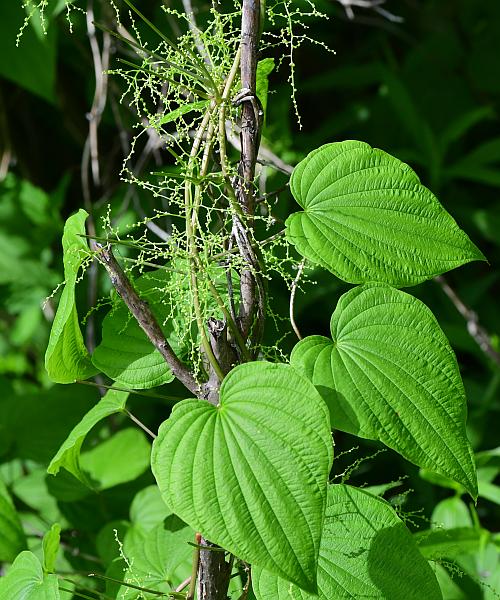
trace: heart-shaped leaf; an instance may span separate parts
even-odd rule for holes
[[[42,567],[38,558],[31,552],[25,551],[19,554],[6,575],[0,579],[0,598],[7,600],[7,599],[38,600],[60,600],[57,576],[52,574],[44,574]]]
[[[465,432],[466,406],[465,393],[454,353],[431,311],[420,300],[384,284],[367,284],[351,290],[341,297],[331,320],[332,339],[319,336],[308,337],[297,344],[292,353],[291,363],[302,370],[316,386],[329,406],[333,427],[365,438],[379,440],[413,462],[461,483],[473,497],[477,497],[477,485],[473,454]]]
[[[175,406],[171,416],[161,427],[153,446],[152,468],[164,500],[174,513],[207,538],[248,562],[260,565],[310,591],[315,591],[318,553],[326,499],[326,486],[333,455],[328,410],[312,384],[290,366],[263,362],[251,362],[237,367],[225,378],[220,391],[220,404],[216,406],[197,400],[185,400]]]
[[[319,558],[318,575],[318,596],[313,596],[271,573],[257,567],[252,569],[253,588],[258,600],[335,600],[369,598],[380,600],[441,600],[442,596],[436,579],[428,563],[419,552],[411,534],[393,510],[385,501],[362,490],[345,485],[331,485],[328,491],[328,501]]]
[[[78,379],[86,379],[99,372],[92,364],[81,333],[75,301],[75,287],[79,268],[89,252],[85,237],[85,223],[88,213],[81,208],[77,213],[69,218],[66,222],[62,240],[65,284],[53,323],[45,356],[45,367],[50,378],[57,383],[71,383]]]
[[[397,286],[413,285],[471,261],[485,258],[428,189],[421,184],[417,176],[409,166],[388,154],[359,141],[346,141],[325,145],[312,152],[296,166],[291,178],[291,192],[304,210],[291,215],[286,222],[287,237],[303,256],[329,270],[341,279],[351,283],[364,283],[370,281],[382,281]]]
[[[131,536],[129,530],[125,536],[124,552],[130,565],[124,576],[124,581],[136,585],[168,595],[173,590],[190,575],[192,568],[193,547],[188,543],[196,541],[194,531],[174,515],[170,516],[149,531]],[[137,589],[123,585],[116,597],[122,600],[137,600]],[[154,594],[145,594],[145,598],[155,598]]]

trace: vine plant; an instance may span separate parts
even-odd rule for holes
[[[144,237],[121,236],[108,222],[107,235],[85,235],[86,210],[68,218],[63,237],[65,282],[46,354],[46,368],[53,382],[67,383],[104,374],[113,381],[112,387],[72,432],[48,467],[53,475],[63,468],[92,487],[78,457],[87,432],[104,417],[126,410],[128,391],[150,389],[178,378],[192,397],[178,402],[155,436],[150,462],[161,496],[172,515],[182,520],[162,539],[184,558],[188,541],[194,542],[191,574],[173,566],[168,581],[137,580],[130,564],[117,598],[164,596],[204,600],[250,597],[252,587],[257,600],[364,598],[441,599],[437,578],[392,506],[365,490],[329,481],[333,458],[332,428],[383,443],[413,463],[459,483],[476,499],[477,485],[473,455],[465,433],[466,399],[454,353],[431,311],[417,299],[402,290],[483,256],[408,165],[361,141],[337,141],[313,150],[293,170],[289,187],[300,208],[279,227],[270,207],[258,195],[258,161],[270,63],[264,52],[288,37],[297,15],[288,1],[266,8],[257,0],[243,0],[242,8],[226,14],[213,9],[207,26],[202,31],[189,16],[167,11],[190,25],[174,43],[127,0],[131,16],[145,21],[160,39],[156,49],[142,42],[137,28],[125,37],[123,26],[110,33],[136,50],[138,63],[128,62],[114,72],[127,82],[127,97],[144,129],[138,136],[154,131],[174,158],[174,166],[140,181],[125,161],[123,179],[141,185],[164,204],[149,220],[168,219],[169,240],[157,244]],[[297,342],[288,363],[272,360],[261,339],[272,304],[266,293],[266,280],[289,272],[283,265],[304,260],[355,286],[340,298],[331,318],[331,337],[311,336]],[[102,341],[90,356],[83,340],[74,297],[80,271],[96,259],[105,269],[116,292],[102,326]],[[265,19],[284,23],[284,30],[266,35]],[[49,572],[42,581],[49,591],[54,584]],[[236,573],[243,577],[240,587],[234,584]],[[320,16],[312,5],[309,15]]]

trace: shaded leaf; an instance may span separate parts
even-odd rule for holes
[[[194,531],[173,514],[163,522],[159,524],[142,537],[135,536],[131,543],[127,534],[126,538],[125,549],[126,556],[132,567],[126,571],[124,581],[166,593],[176,587],[190,575],[192,562],[193,548],[188,542],[194,542]],[[137,596],[137,590],[122,586],[117,597],[123,600],[135,600]],[[144,597],[150,599],[158,596],[145,593]]]
[[[132,428],[128,428],[117,432],[111,437],[90,450],[81,454],[80,459],[81,470],[85,472],[90,480],[98,490],[103,490],[133,480],[146,471],[149,466],[151,447],[142,431]]]
[[[152,485],[143,489],[135,495],[130,508],[130,519],[134,526],[138,526],[145,531],[149,531],[164,520],[170,513],[163,500],[157,485]]]
[[[328,492],[328,500],[319,557],[318,574],[318,596],[312,596],[286,581],[260,568],[253,568],[253,587],[258,600],[333,600],[367,598],[394,600],[440,600],[441,596],[437,582],[427,562],[420,554],[408,530],[392,508],[384,501],[362,490],[345,485],[330,485]]]
[[[88,484],[88,478],[82,471],[80,467],[80,450],[86,436],[93,427],[100,421],[113,414],[123,411],[128,397],[129,393],[110,389],[103,397],[82,419],[72,430],[48,466],[47,471],[49,474],[56,475],[62,466],[71,473],[83,483]]]
[[[434,560],[442,558],[453,559],[463,554],[474,553],[480,549],[489,538],[489,533],[484,530],[465,527],[466,528],[438,529],[416,533],[414,537],[421,553],[428,559]]]
[[[1,478],[0,480],[0,561],[13,561],[16,556],[27,547],[26,541],[21,522],[7,489]]]

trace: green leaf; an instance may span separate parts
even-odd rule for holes
[[[413,535],[415,539],[419,549],[425,558],[432,560],[444,558],[453,559],[463,554],[478,552],[485,544],[489,537],[489,533],[484,530],[467,527],[466,528],[440,529],[420,532]]]
[[[106,489],[134,480],[148,469],[150,460],[151,446],[142,431],[134,428],[128,428],[117,432],[110,438],[88,451],[81,454],[80,459],[81,469],[86,472],[90,481],[94,482],[95,487],[100,490]]]
[[[56,561],[59,548],[61,527],[58,523],[52,525],[51,529],[44,535],[43,542],[43,550],[44,560],[43,569],[45,573],[54,573]]]
[[[487,481],[483,481],[479,480],[478,485],[479,492],[479,496],[488,500],[500,506],[500,487]]]
[[[85,234],[85,223],[88,213],[81,208],[77,213],[69,218],[65,224],[62,242],[63,248],[63,253],[65,284],[51,329],[50,337],[45,357],[45,367],[50,378],[57,383],[71,383],[78,379],[87,379],[98,372],[93,366],[83,340],[78,318],[75,301],[75,288],[78,271],[83,261],[89,252],[85,238],[80,236]]]
[[[57,505],[56,499],[49,493],[46,480],[46,468],[45,467],[35,468],[30,472],[15,478],[12,484],[12,490],[13,494],[28,506],[33,509],[47,522],[55,522],[60,516],[60,512]]]
[[[454,497],[447,498],[438,503],[434,508],[431,519],[433,528],[438,528],[451,529],[463,527],[472,527],[473,525],[472,519],[467,505],[457,496],[452,496]]]
[[[0,56],[5,57],[0,62],[0,76],[4,77],[51,103],[56,103],[55,87],[56,75],[56,36],[54,31],[49,30],[47,35],[37,36],[33,27],[26,27],[24,31],[18,47],[16,47],[16,38],[26,16],[22,2],[0,1]]]
[[[409,166],[381,150],[371,148],[368,144],[356,140],[325,145],[312,152],[296,166],[291,178],[291,192],[304,211],[292,214],[286,221],[287,237],[304,257],[328,269],[342,280],[352,283],[364,283],[370,281],[381,281],[398,286],[410,286],[471,261],[484,259],[483,255],[460,229],[431,192],[421,184],[417,176]]]
[[[27,548],[26,541],[21,522],[5,485],[0,478],[0,561],[6,561],[11,562],[23,550]]]
[[[72,430],[48,466],[47,471],[49,474],[56,475],[62,466],[71,473],[83,483],[89,485],[88,477],[82,471],[80,467],[80,454],[81,448],[86,436],[93,427],[100,421],[113,414],[123,411],[128,397],[128,393],[116,390],[110,389],[103,397],[82,419]]]
[[[158,525],[142,537],[136,536],[132,543],[125,543],[125,552],[131,567],[126,571],[124,581],[137,585],[166,593],[176,587],[190,575],[191,569],[193,548],[188,542],[194,542],[194,531],[173,514],[162,523]],[[134,589],[122,586],[119,593],[116,597],[125,600],[136,600],[138,591]],[[153,598],[158,596],[145,594],[146,599]]]
[[[291,364],[304,371],[323,396],[329,407],[333,427],[368,439],[379,440],[412,462],[458,482],[476,499],[477,486],[473,454],[465,432],[466,406],[465,393],[454,353],[431,311],[423,303],[409,295],[384,284],[374,283],[352,289],[341,297],[331,320],[332,340],[321,336],[308,337],[297,344],[292,353]]]
[[[247,562],[265,567],[304,588],[315,592],[318,551],[326,498],[326,485],[333,455],[328,413],[318,393],[306,379],[288,365],[253,362],[235,367],[221,385],[219,406],[196,400],[185,400],[175,406],[169,419],[163,423],[153,445],[152,469],[164,499],[173,512],[206,537]]]
[[[269,76],[275,67],[275,62],[274,58],[270,58],[269,57],[258,61],[256,75],[256,94],[261,103],[264,114],[266,116],[267,108],[267,102],[269,82]]]
[[[95,540],[95,544],[98,556],[102,559],[104,565],[108,566],[117,559],[121,561],[120,546],[124,539],[126,534],[130,527],[130,523],[123,520],[116,520],[108,523],[99,530]]]
[[[154,122],[154,126],[161,126],[176,120],[180,117],[192,111],[202,112],[206,110],[209,104],[209,100],[198,101],[198,102],[183,104],[178,108],[166,114],[161,116],[156,120],[156,118]]]
[[[170,513],[163,500],[157,485],[152,485],[143,489],[136,494],[130,507],[130,519],[134,526],[137,526],[146,532],[149,531],[164,520]]]
[[[362,490],[345,485],[330,485],[328,492],[328,500],[319,557],[318,574],[318,596],[313,596],[271,573],[260,568],[253,568],[253,588],[258,600],[333,600],[367,598],[375,598],[379,600],[440,600],[441,596],[436,579],[426,560],[421,556],[408,530],[392,508],[385,501]]]
[[[60,596],[58,587],[57,576],[50,574],[44,574],[40,562],[32,552],[24,551],[17,558],[5,576],[0,579],[0,598],[7,600],[59,600]]]

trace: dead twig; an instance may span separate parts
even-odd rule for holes
[[[353,7],[372,10],[384,18],[395,23],[400,23],[404,21],[402,17],[395,15],[383,7],[386,1],[387,0],[335,0],[342,5],[345,11],[347,18],[351,20],[355,19],[355,15]]]
[[[108,273],[112,284],[119,295],[125,303],[143,331],[168,364],[174,375],[189,390],[196,395],[200,395],[200,387],[193,375],[186,365],[180,361],[165,337],[147,302],[140,298],[127,276],[113,254],[110,246],[105,247],[98,244],[96,256]]]
[[[434,278],[444,292],[452,302],[458,312],[462,315],[466,322],[468,332],[482,350],[496,365],[500,367],[500,354],[493,348],[490,336],[486,330],[479,322],[479,318],[476,312],[467,306],[447,282],[443,276],[438,276]]]
[[[299,340],[302,340],[303,338],[296,324],[294,314],[294,305],[296,292],[305,264],[305,258],[299,265],[297,274],[292,284],[291,289],[289,309],[289,314],[291,325],[293,329]]]

